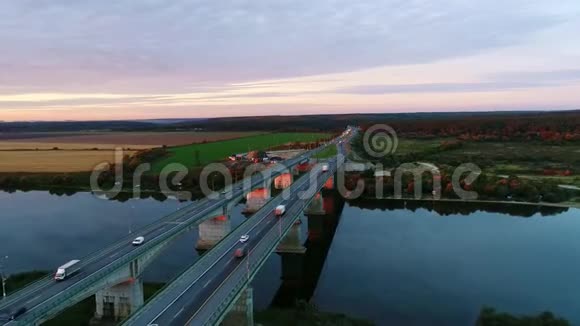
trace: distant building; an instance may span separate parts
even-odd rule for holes
[[[227,158],[231,161],[239,161],[243,159],[243,155],[241,154],[235,154],[231,155]]]
[[[379,178],[390,177],[391,175],[391,171],[389,170],[378,170],[374,172],[374,174],[375,178]]]
[[[267,153],[263,151],[252,151],[247,154],[248,161],[249,160],[255,162],[255,163],[262,162],[266,159],[268,158]]]

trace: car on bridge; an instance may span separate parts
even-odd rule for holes
[[[22,307],[16,311],[11,317],[11,320],[15,320],[18,317],[24,314],[25,312],[26,314],[27,309],[26,307]]]
[[[138,236],[140,237],[135,238],[132,243],[134,246],[138,246],[144,243],[145,239],[143,236]]]
[[[247,242],[249,239],[249,235],[245,234],[247,235],[242,235],[240,238],[240,242],[243,243]]]
[[[237,258],[242,258],[246,255],[247,251],[246,246],[244,246],[237,248],[234,252],[234,256]]]
[[[15,320],[17,318],[25,313],[26,313],[27,309],[26,307],[21,307],[14,313],[13,314],[8,311],[4,311],[0,312],[0,322],[7,322]]]

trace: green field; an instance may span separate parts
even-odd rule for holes
[[[443,141],[450,141],[454,139],[448,138],[438,138],[434,139],[398,139],[397,149],[393,153],[397,155],[421,152],[432,150],[438,148]]]
[[[152,169],[154,173],[159,173],[167,165],[173,163],[179,163],[189,167],[202,166],[209,163],[226,159],[228,156],[237,153],[243,153],[254,150],[264,150],[276,146],[294,142],[309,142],[329,137],[329,134],[319,133],[275,133],[273,134],[265,134],[223,141],[201,144],[197,144],[175,147],[168,149],[170,155],[163,159],[153,163]]]
[[[337,147],[335,145],[331,145],[322,150],[321,152],[314,156],[314,158],[321,159],[327,159],[336,156],[338,153]]]

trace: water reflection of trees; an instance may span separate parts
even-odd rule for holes
[[[419,209],[425,209],[431,212],[435,212],[442,216],[455,215],[469,215],[476,212],[500,213],[512,216],[523,217],[531,217],[537,214],[544,216],[551,216],[560,214],[567,211],[570,208],[538,205],[528,205],[513,203],[468,202],[450,201],[429,201],[394,199],[356,199],[348,201],[351,206],[367,209],[387,211],[406,209],[414,212]],[[125,202],[135,198],[135,193],[123,191],[117,194],[99,193],[92,193],[96,196],[113,201]],[[141,192],[138,199],[153,199],[157,201],[163,202],[169,199],[167,195],[160,192]],[[71,196],[79,192],[86,192],[72,189],[62,188],[56,188],[48,191],[51,195],[62,196]],[[171,196],[172,199],[176,199],[180,202],[193,201],[203,198],[203,194],[199,193],[193,193],[191,199],[179,199]],[[5,191],[8,193],[12,193],[16,191]]]
[[[442,216],[455,215],[469,215],[478,212],[498,213],[520,217],[531,217],[537,214],[544,216],[553,216],[568,211],[569,208],[534,205],[526,205],[509,203],[465,202],[433,201],[401,200],[387,199],[380,200],[367,199],[358,199],[349,201],[350,206],[374,210],[391,211],[405,209],[415,212],[419,209],[424,209],[438,214]]]

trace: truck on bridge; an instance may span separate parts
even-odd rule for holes
[[[57,281],[61,281],[71,276],[80,270],[78,263],[81,261],[79,260],[72,260],[67,263],[59,267],[56,272],[54,278]]]
[[[284,205],[280,205],[275,208],[275,215],[279,217],[283,216],[285,214],[286,210],[286,206]]]

